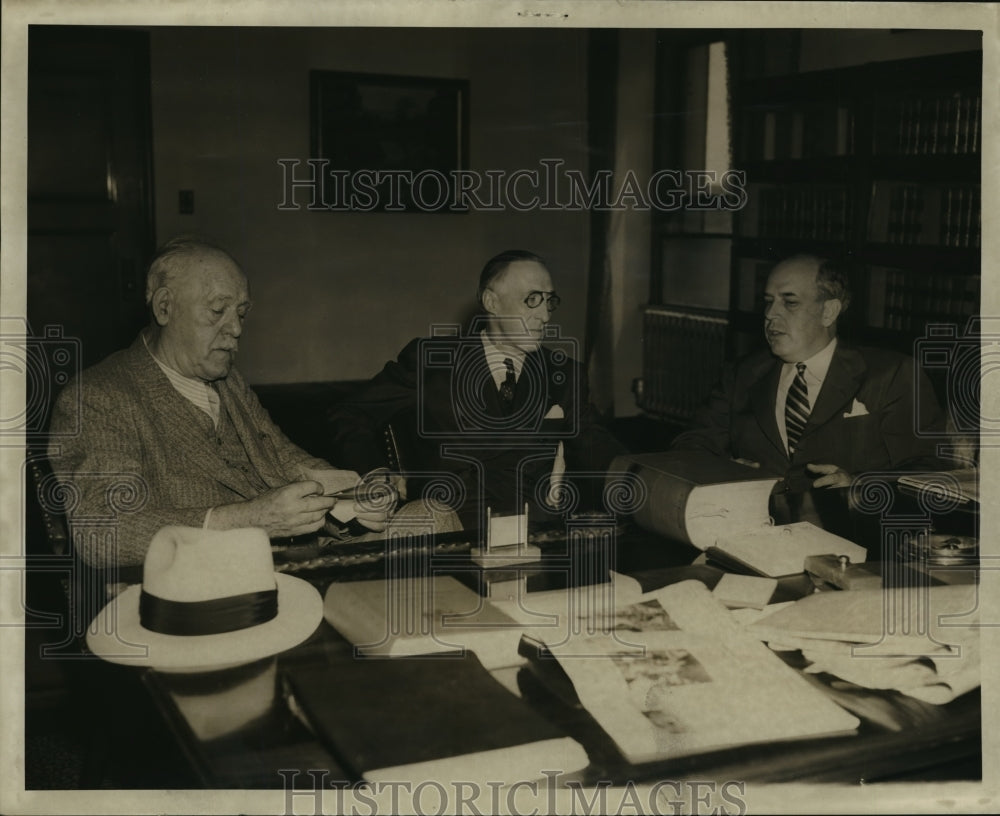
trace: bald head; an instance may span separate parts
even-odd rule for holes
[[[817,257],[803,255],[790,258],[777,264],[768,277],[765,292],[765,336],[774,354],[785,362],[798,363],[808,359],[821,350],[836,336],[838,318],[849,302],[846,276],[836,265]]]
[[[519,354],[536,351],[544,335],[545,327],[551,317],[549,298],[553,298],[551,309],[558,302],[550,274],[542,262],[532,259],[515,259],[506,263],[481,291],[481,304],[487,318],[488,331],[494,343],[503,348],[515,349]]]

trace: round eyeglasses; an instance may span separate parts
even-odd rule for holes
[[[553,312],[561,303],[561,299],[555,292],[549,293],[538,291],[532,291],[523,301],[528,307],[533,309],[539,307],[544,301],[549,312]]]

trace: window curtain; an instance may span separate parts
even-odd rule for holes
[[[592,401],[602,413],[608,414],[613,404],[612,368],[609,360],[604,360],[598,343],[602,333],[610,329],[609,299],[610,291],[610,278],[607,252],[611,213],[594,208],[590,212],[590,229],[589,266],[583,362],[589,373]],[[588,143],[589,149],[588,174],[591,184],[600,172],[613,172],[615,160],[615,136],[617,120],[617,93],[619,42],[617,30],[600,29],[590,31],[588,41]]]

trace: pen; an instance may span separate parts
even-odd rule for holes
[[[383,495],[384,490],[377,485],[365,484],[366,485],[356,486],[325,495],[329,497],[340,499],[363,499],[375,497]]]

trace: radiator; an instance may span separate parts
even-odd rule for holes
[[[643,339],[643,380],[636,397],[639,407],[652,414],[676,420],[688,420],[705,400],[719,379],[724,361],[728,321],[723,313],[696,313],[661,307],[647,307],[644,316]]]

